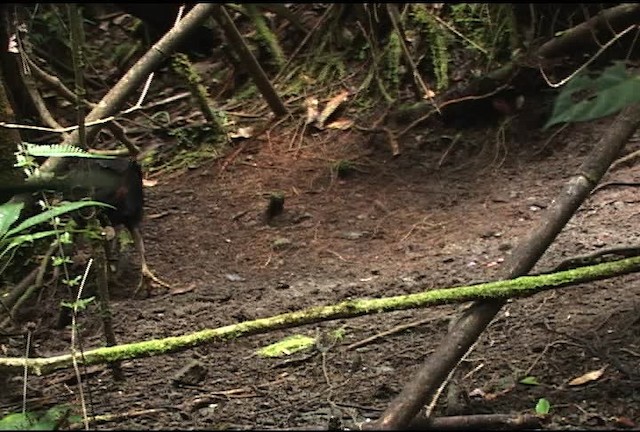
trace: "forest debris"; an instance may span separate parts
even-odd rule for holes
[[[196,385],[202,381],[203,381],[206,376],[208,371],[205,365],[197,360],[193,360],[177,372],[172,379],[173,385]]]
[[[603,249],[598,250],[592,253],[567,258],[561,262],[550,271],[552,272],[561,271],[604,262],[610,262],[625,257],[640,256],[640,246],[636,245],[637,246],[622,246]]]
[[[321,112],[319,110],[319,102],[317,98],[307,98],[305,101],[306,114],[305,125],[311,124],[316,128],[321,130],[326,128],[344,130],[351,128],[355,122],[351,120],[339,118],[325,126],[325,123],[343,104],[348,98],[350,94],[348,91],[343,91],[332,98]]]
[[[339,234],[340,239],[351,240],[357,240],[370,235],[370,233],[365,231],[344,231]]]
[[[599,369],[591,371],[573,379],[567,384],[570,386],[579,386],[600,379],[606,370],[606,366]]]
[[[74,370],[67,373],[65,373],[48,381],[48,385],[51,386],[63,383],[67,385],[77,385],[77,377]],[[85,379],[89,377],[94,376],[104,371],[105,369],[103,365],[96,365],[87,368],[82,371],[81,377]]]
[[[631,429],[636,427],[636,426],[635,422],[631,419],[627,417],[623,416],[615,418],[615,425],[618,427]]]
[[[189,292],[193,291],[196,287],[196,283],[192,283],[186,286],[178,287],[177,287],[170,289],[170,294],[173,295],[183,294]]]
[[[310,337],[300,334],[296,334],[264,347],[257,351],[258,355],[265,357],[277,357],[286,356],[302,350],[308,349],[314,346],[315,342],[315,338]]]
[[[92,417],[92,421],[94,425],[97,423],[103,423],[121,421],[127,419],[150,415],[151,414],[156,414],[165,411],[165,409],[145,409],[141,410],[134,410],[123,412],[94,416]],[[77,422],[69,424],[69,430],[83,429],[84,424],[81,422]]]
[[[345,90],[340,93],[331,99],[327,104],[320,114],[316,119],[314,126],[319,129],[323,129],[325,127],[325,123],[342,105],[349,97],[349,92]]]
[[[288,111],[263,69],[249,48],[244,38],[239,31],[224,5],[212,4],[213,13],[213,17],[223,30],[230,44],[229,45],[238,56],[270,108],[277,118],[285,117],[288,113]],[[195,6],[192,11],[196,9]]]
[[[347,130],[353,126],[354,122],[355,121],[343,118],[341,118],[327,124],[326,128],[329,129]]]
[[[253,127],[239,127],[236,132],[232,132],[228,134],[231,139],[247,139],[253,137],[255,130]]]
[[[315,122],[319,115],[319,102],[317,98],[313,97],[314,98],[309,98],[305,99],[306,117],[305,122],[306,126],[312,123]]]
[[[385,331],[351,344],[345,348],[347,350],[353,350],[372,343],[384,338],[407,330],[412,329],[442,318],[429,317],[429,318],[419,320],[406,324],[400,325]]]
[[[640,126],[640,104],[633,104],[624,109],[610,125],[587,156],[574,176],[568,180],[562,191],[552,203],[545,216],[526,238],[522,239],[505,264],[501,277],[512,278],[520,276],[529,272],[603,176],[624,146]],[[448,334],[418,371],[392,401],[381,417],[376,421],[362,426],[368,429],[402,429],[408,426],[425,404],[437,399],[441,385],[445,382],[462,359],[472,348],[480,336],[504,305],[504,300],[478,301],[459,315],[458,319],[453,321]]]
[[[430,420],[422,416],[416,417],[409,426],[409,430],[503,430],[526,429],[538,429],[542,427],[543,419],[538,416],[530,414],[513,415],[497,414],[480,414],[476,415],[438,417]]]
[[[216,4],[198,4],[147,52],[120,80],[102,99],[86,117],[87,134],[86,141],[91,143],[103,125],[119,112],[120,108],[124,105],[134,91],[146,82],[149,83],[149,76],[165,59],[167,55],[174,52],[176,47],[187,38],[189,30],[196,27],[205,21],[216,8]],[[59,171],[68,161],[63,158],[50,158],[41,165],[41,170],[46,172]],[[62,144],[76,144],[79,139],[78,129],[73,129],[69,136],[65,138]],[[138,109],[142,101],[138,104],[125,111],[127,112]]]
[[[275,239],[272,244],[272,249],[276,251],[285,249],[291,246],[294,243],[289,239],[284,237],[280,237],[280,238]]]

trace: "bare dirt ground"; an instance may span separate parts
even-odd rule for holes
[[[352,298],[388,296],[493,279],[506,255],[532,229],[611,120],[572,126],[541,150],[551,133],[512,129],[503,152],[496,157],[496,129],[463,130],[461,140],[443,157],[455,131],[417,130],[402,144],[403,155],[393,159],[386,145],[356,132],[323,132],[310,135],[302,146],[291,147],[286,129],[250,142],[223,171],[223,160],[213,161],[147,188],[145,235],[149,263],[158,275],[174,284],[174,292],[158,289],[147,299],[132,299],[135,273],[112,293],[115,327],[120,343],[181,334]],[[348,425],[379,416],[443,338],[456,305],[335,321],[199,347],[186,352],[124,362],[125,382],[114,382],[108,367],[91,368],[83,379],[92,415],[122,415],[116,420],[95,426],[103,429],[251,429],[325,427],[330,416],[339,417]],[[459,368],[462,372],[456,382],[462,397],[443,396],[437,414],[532,413],[541,396],[552,402],[550,428],[583,429],[622,428],[640,424],[640,278],[633,275],[549,292],[508,302]],[[637,227],[640,199],[635,188],[613,188],[600,191],[583,205],[533,271],[548,270],[565,258],[608,247],[640,243]],[[295,354],[293,362],[256,356],[257,349],[296,332],[311,336],[343,328],[345,337],[320,355]],[[79,406],[72,371],[29,379],[29,402],[35,407],[67,402]],[[68,352],[70,329],[54,330],[47,315],[41,319],[34,338],[35,354],[42,357]],[[207,375],[195,385],[177,386],[171,378],[194,358],[203,364]],[[350,351],[348,345],[394,327],[429,317],[425,324]],[[102,345],[100,326],[95,312],[82,320],[84,349]],[[268,224],[262,219],[268,193],[281,190],[285,195],[285,212]],[[355,171],[341,179],[331,168],[336,160],[355,160]],[[602,377],[581,386],[569,386],[569,380],[605,367]],[[606,180],[639,180],[637,166],[610,173]],[[19,408],[20,391],[1,397],[3,407]],[[517,383],[528,374],[540,381],[537,387]]]

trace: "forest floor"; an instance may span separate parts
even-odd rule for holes
[[[236,144],[227,155],[197,164],[179,173],[147,172],[144,235],[149,265],[160,278],[173,284],[171,289],[155,288],[147,298],[133,297],[138,272],[136,253],[111,293],[114,325],[119,344],[173,336],[350,299],[391,296],[497,279],[505,259],[544,217],[546,210],[611,123],[611,118],[544,132],[522,117],[502,124],[471,129],[415,128],[400,142],[401,155],[394,157],[385,139],[351,129],[310,131],[301,138],[294,122],[284,122],[266,133]],[[205,345],[182,352],[122,362],[125,381],[115,381],[109,368],[103,365],[81,369],[89,415],[112,417],[91,425],[100,429],[257,429],[326,427],[331,416],[348,425],[379,417],[444,338],[460,304],[331,321]],[[533,413],[540,397],[551,402],[548,429],[623,429],[640,425],[640,276],[633,275],[554,290],[507,302],[458,368],[458,372],[436,407],[436,415]],[[565,259],[612,247],[640,244],[638,188],[612,187],[592,195],[580,208],[531,272],[548,271]],[[33,356],[44,357],[69,353],[71,330],[54,328],[62,290],[45,290],[34,306],[20,310],[19,323],[36,322],[32,342]],[[72,369],[28,379],[27,396],[29,410],[67,403],[79,408],[79,390]],[[338,329],[344,336],[325,347],[280,358],[264,358],[255,351],[292,334],[329,335]],[[79,317],[84,351],[105,344],[95,304]],[[22,376],[0,394],[0,414],[20,411],[23,395]],[[180,385],[173,377],[195,359],[202,366],[200,380]],[[609,172],[602,181],[640,181],[640,165]],[[284,212],[268,221],[264,216],[270,193],[284,193]],[[5,355],[20,356],[25,342],[20,335],[0,342]],[[182,114],[190,122],[194,104],[184,100],[171,109],[171,120]],[[351,344],[416,321],[421,323],[354,348]],[[90,40],[106,53],[118,38],[98,33]],[[145,142],[147,147],[171,147],[158,136]],[[572,380],[598,370],[583,385],[570,385]],[[155,83],[150,95],[157,96],[171,84]],[[336,167],[349,160],[351,171],[339,176]],[[624,152],[640,149],[640,141],[633,139]],[[519,383],[526,376],[534,377],[538,386]]]
[[[132,298],[136,267],[126,270],[122,287],[111,290],[115,330],[120,343],[179,335],[352,298],[389,296],[495,279],[504,259],[543,217],[546,209],[611,122],[611,118],[588,124],[573,125],[547,143],[551,133],[517,130],[517,120],[508,125],[505,144],[496,146],[497,128],[465,130],[452,150],[446,137],[460,132],[449,130],[415,130],[401,145],[402,154],[394,159],[386,144],[354,131],[325,131],[311,134],[303,144],[291,149],[288,127],[247,142],[234,159],[217,159],[173,176],[156,176],[157,183],[146,189],[146,218],[143,230],[151,268],[174,288],[155,289],[149,298]],[[333,321],[202,346],[184,352],[123,362],[126,381],[115,382],[107,366],[90,367],[83,379],[92,415],[117,415],[113,421],[95,425],[101,429],[252,429],[325,427],[331,415],[349,424],[378,417],[442,340],[458,306],[443,306]],[[607,429],[640,425],[640,277],[628,276],[545,292],[507,303],[460,366],[455,384],[458,391],[442,398],[435,412],[440,415],[487,413],[531,413],[542,396],[551,402],[550,428]],[[640,203],[637,188],[605,188],[586,201],[532,271],[549,270],[564,259],[610,247],[640,243],[640,233],[636,230]],[[344,336],[324,352],[293,354],[295,361],[257,356],[256,350],[288,335],[328,333],[340,328]],[[79,403],[72,370],[29,379],[30,404]],[[70,331],[53,329],[54,313],[42,315],[42,304],[33,344],[37,357],[69,352]],[[100,346],[103,338],[97,312],[82,318],[83,349]],[[204,367],[204,377],[191,385],[178,385],[172,378],[193,359]],[[269,193],[281,190],[285,196],[284,212],[267,223],[263,216]],[[355,349],[348,348],[355,342],[417,320],[425,321],[409,330],[392,334]],[[610,172],[604,180],[639,180],[638,166]],[[347,177],[339,177],[331,167],[340,160],[351,160],[355,168]],[[4,407],[20,407],[21,388],[2,397]],[[602,376],[579,386],[568,385],[572,379],[603,369]],[[540,385],[519,384],[524,376],[534,376]],[[43,296],[42,303],[59,301],[55,296]],[[634,140],[625,151],[640,147]]]

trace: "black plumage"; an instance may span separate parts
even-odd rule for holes
[[[141,166],[135,161],[122,158],[112,159],[92,160],[88,167],[88,178],[104,178],[104,183],[94,183],[90,180],[83,183],[94,189],[88,195],[95,200],[109,204],[115,208],[105,208],[105,214],[113,226],[123,225],[131,232],[140,226],[143,218],[144,199]],[[83,184],[76,182],[76,187],[83,188]]]

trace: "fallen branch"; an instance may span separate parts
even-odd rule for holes
[[[538,416],[529,414],[520,415],[490,414],[478,414],[480,415],[436,417],[431,420],[420,416],[413,420],[409,426],[408,430],[504,430],[527,429],[538,429],[543,426],[542,418]]]
[[[598,250],[588,254],[567,258],[554,267],[550,272],[555,272],[567,270],[573,268],[601,263],[607,261],[613,261],[625,257],[625,258],[640,255],[640,246],[618,246],[620,247],[615,247]]]
[[[279,118],[286,116],[288,111],[284,104],[257,60],[247,45],[232,19],[227,12],[224,5],[213,4],[215,12],[213,16],[216,21],[222,28],[231,46],[242,61],[247,70],[251,76],[256,86],[262,94],[265,100],[276,117]]]
[[[167,59],[186,38],[190,32],[205,21],[217,5],[213,3],[200,3],[193,7],[187,15],[181,20],[150,49],[118,82],[102,99],[86,117],[85,121],[87,126],[87,144],[91,143],[96,135],[106,122],[112,120],[111,116],[116,115],[132,93],[143,84],[149,75]],[[68,161],[64,158],[49,158],[41,167],[42,171],[48,172],[57,170]],[[64,145],[77,145],[79,136],[77,128],[63,141]]]
[[[533,430],[542,428],[544,419],[538,416],[530,414],[515,415],[495,414],[477,414],[479,415],[439,417],[429,420],[423,417],[415,419],[406,430],[516,430],[522,429]],[[286,428],[284,429],[269,429],[274,432],[279,432],[299,430],[312,431],[343,430],[341,429],[332,429],[325,426],[308,426],[295,429]],[[342,403],[337,405],[344,406]]]
[[[621,31],[628,27],[637,23],[640,18],[640,4],[634,3],[626,3],[603,10],[595,16],[576,26],[563,32],[562,35],[549,41],[541,46],[538,51],[538,56],[545,58],[559,57],[571,53],[581,52],[581,51],[592,48],[597,48],[603,45],[602,38],[607,39],[615,37],[616,33]]]
[[[594,146],[591,152],[578,170],[577,174],[572,177],[547,211],[546,215],[528,237],[523,239],[505,264],[504,278],[511,278],[528,273],[600,180],[626,143],[640,125],[640,104],[633,104],[624,109],[610,126],[604,135]],[[422,407],[433,401],[439,389],[461,360],[471,349],[485,329],[504,305],[504,300],[476,302],[460,316],[442,342],[411,379],[378,420],[363,426],[367,428],[393,430],[406,428]]]
[[[612,181],[610,182],[604,183],[600,185],[592,191],[592,195],[604,189],[610,188],[613,187],[640,187],[640,182],[634,182],[616,181]]]
[[[412,294],[372,299],[354,299],[331,305],[308,308],[303,310],[239,323],[213,329],[207,329],[186,335],[145,341],[85,351],[82,357],[75,358],[79,364],[90,365],[165,354],[181,351],[207,343],[258,334],[320,322],[355,317],[370,314],[428,307],[480,299],[490,299],[501,304],[505,299],[530,295],[545,290],[610,278],[640,271],[640,256],[632,258],[554,273],[535,276],[526,276],[518,278],[453,288],[430,290]],[[41,375],[72,366],[73,356],[67,354],[44,358],[0,358],[0,371],[17,372],[27,368],[31,373]]]
[[[610,171],[612,172],[624,167],[630,166],[636,163],[639,158],[640,160],[640,150],[636,150],[622,157],[612,164]]]
[[[76,95],[68,88],[64,84],[59,78],[49,74],[41,68],[27,56],[25,56],[34,77],[38,79],[55,91],[66,100],[70,102],[76,102]],[[105,125],[113,134],[115,138],[123,143],[128,150],[128,154],[135,155],[139,154],[140,152],[136,145],[127,138],[123,128],[115,121]],[[83,104],[92,109],[96,107],[96,104],[85,99],[81,99]],[[64,129],[59,125],[50,122],[47,122],[53,129]],[[105,155],[104,151],[97,151],[89,148],[89,151]],[[110,149],[111,154],[115,154]],[[64,132],[62,137],[65,137]]]
[[[151,409],[135,410],[101,415],[91,417],[92,426],[95,427],[96,424],[120,421],[143,416],[149,416],[152,414],[157,414],[166,410],[162,409]],[[70,423],[68,427],[71,430],[80,430],[84,429],[84,423],[80,422],[73,423]]]

